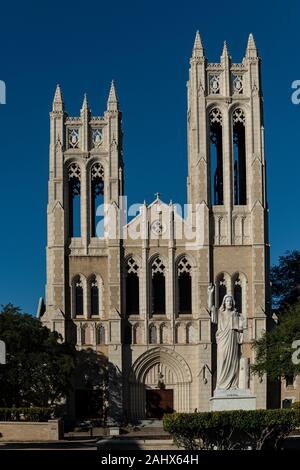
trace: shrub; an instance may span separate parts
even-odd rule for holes
[[[277,448],[282,440],[293,431],[296,427],[300,426],[300,409],[278,409],[274,410],[254,410],[248,411],[242,410],[230,411],[193,413],[189,414],[181,413],[174,413],[169,415],[165,415],[163,421],[164,429],[172,435],[176,444],[188,450],[194,450],[201,449],[206,450],[221,449],[248,449],[259,450],[269,448]]]
[[[51,408],[43,408],[33,407],[31,408],[0,408],[0,421],[15,421],[46,422],[51,418],[53,413]]]
[[[298,401],[299,402],[295,402],[291,404],[291,408],[293,409],[297,409],[300,410],[300,402]]]

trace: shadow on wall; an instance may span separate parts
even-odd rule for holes
[[[122,423],[122,377],[120,372],[114,365],[110,363],[105,355],[90,348],[76,352],[76,371],[73,382],[74,386],[75,412],[76,420],[88,420],[99,421],[99,425],[109,425]]]

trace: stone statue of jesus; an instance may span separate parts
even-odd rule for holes
[[[243,341],[243,331],[246,327],[246,323],[245,319],[235,308],[235,303],[232,295],[225,295],[219,309],[216,308],[214,302],[214,295],[215,287],[211,283],[208,289],[208,306],[211,316],[211,321],[217,325],[216,339],[217,345],[217,379],[216,390],[226,390],[239,388],[240,350],[240,346]]]

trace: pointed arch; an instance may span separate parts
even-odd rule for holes
[[[174,390],[174,410],[181,412],[191,412],[190,391],[190,385],[192,381],[192,375],[189,367],[184,358],[174,351],[165,346],[160,346],[149,349],[136,359],[132,367],[129,379],[130,389],[131,416],[135,418],[144,419],[146,407],[146,388],[151,387],[156,386],[162,372],[164,384]]]
[[[87,280],[87,295],[88,311],[89,317],[93,317],[98,316],[102,317],[104,307],[103,303],[104,295],[104,285],[103,280],[100,274],[96,273],[92,273]]]
[[[176,374],[177,382],[182,384],[185,383],[192,382],[192,375],[189,367],[184,358],[177,353],[173,350],[171,350],[166,347],[156,347],[147,351],[140,356],[135,362],[132,367],[131,380],[135,381],[139,383],[145,383],[145,378],[150,367],[151,367],[155,364],[165,363],[169,365]]]
[[[246,116],[244,110],[239,107],[232,109],[232,137],[233,159],[233,171],[234,205],[247,205],[247,183],[246,160]]]
[[[105,328],[103,324],[99,324],[101,325],[97,325],[96,330],[96,344],[99,345],[104,345],[106,342],[106,335]]]
[[[139,315],[140,311],[140,297],[139,293],[140,287],[140,266],[138,262],[135,257],[130,255],[125,260],[125,294],[126,314],[127,316],[134,315]]]
[[[87,323],[86,323],[81,326],[81,344],[84,345],[92,345],[92,336],[91,325],[90,325]]]
[[[99,315],[99,290],[98,281],[96,275],[93,275],[90,280],[89,286],[90,298],[90,315],[92,316]]]
[[[238,312],[241,313],[245,314],[247,311],[247,283],[248,285],[247,277],[244,273],[238,272],[237,272],[233,274],[232,279],[232,294],[234,298],[235,302],[235,306]]]
[[[192,315],[192,277],[193,265],[189,255],[183,254],[177,258],[175,266],[176,266],[176,285],[177,293],[176,297],[177,303],[177,310],[178,314],[185,314]]]
[[[67,168],[68,186],[68,206],[69,218],[68,216],[69,224],[69,231],[69,237],[81,237],[81,172],[79,164],[73,161]]]
[[[209,137],[210,177],[211,199],[211,205],[223,205],[223,152],[222,113],[218,107],[213,107],[209,112],[208,117]]]
[[[157,329],[155,325],[154,324],[150,324],[149,327],[149,344],[157,344]]]
[[[150,259],[151,289],[150,288],[151,302],[150,301],[151,308],[151,315],[164,315],[166,312],[166,265],[163,259],[160,255],[156,255]]]
[[[215,299],[216,307],[219,308],[222,302],[225,295],[231,293],[231,279],[230,275],[226,272],[220,272],[216,277],[215,283],[216,287],[215,294]]]
[[[185,344],[186,340],[186,331],[185,326],[183,323],[179,322],[175,324],[175,343],[178,344]]]
[[[104,237],[104,225],[100,223],[99,216],[100,209],[104,202],[104,167],[100,162],[96,162],[91,165],[90,172],[90,196],[91,218],[91,237]]]
[[[87,281],[84,275],[80,274],[76,274],[73,278],[71,282],[71,314],[72,318],[79,316],[87,316],[86,305],[86,299]]]
[[[143,342],[143,329],[141,324],[137,323],[133,326],[133,344],[142,344]]]
[[[161,323],[159,329],[160,340],[160,344],[165,344],[169,343],[169,329],[167,324],[165,323]]]

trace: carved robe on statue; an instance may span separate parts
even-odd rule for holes
[[[238,388],[239,384],[240,347],[243,341],[244,318],[238,313],[234,307],[234,302],[232,296],[226,295],[219,310],[214,307],[212,311],[212,322],[217,324],[216,340],[217,344],[217,380],[216,389],[221,389],[226,390]],[[230,298],[232,302],[232,310],[226,308],[226,300]]]

